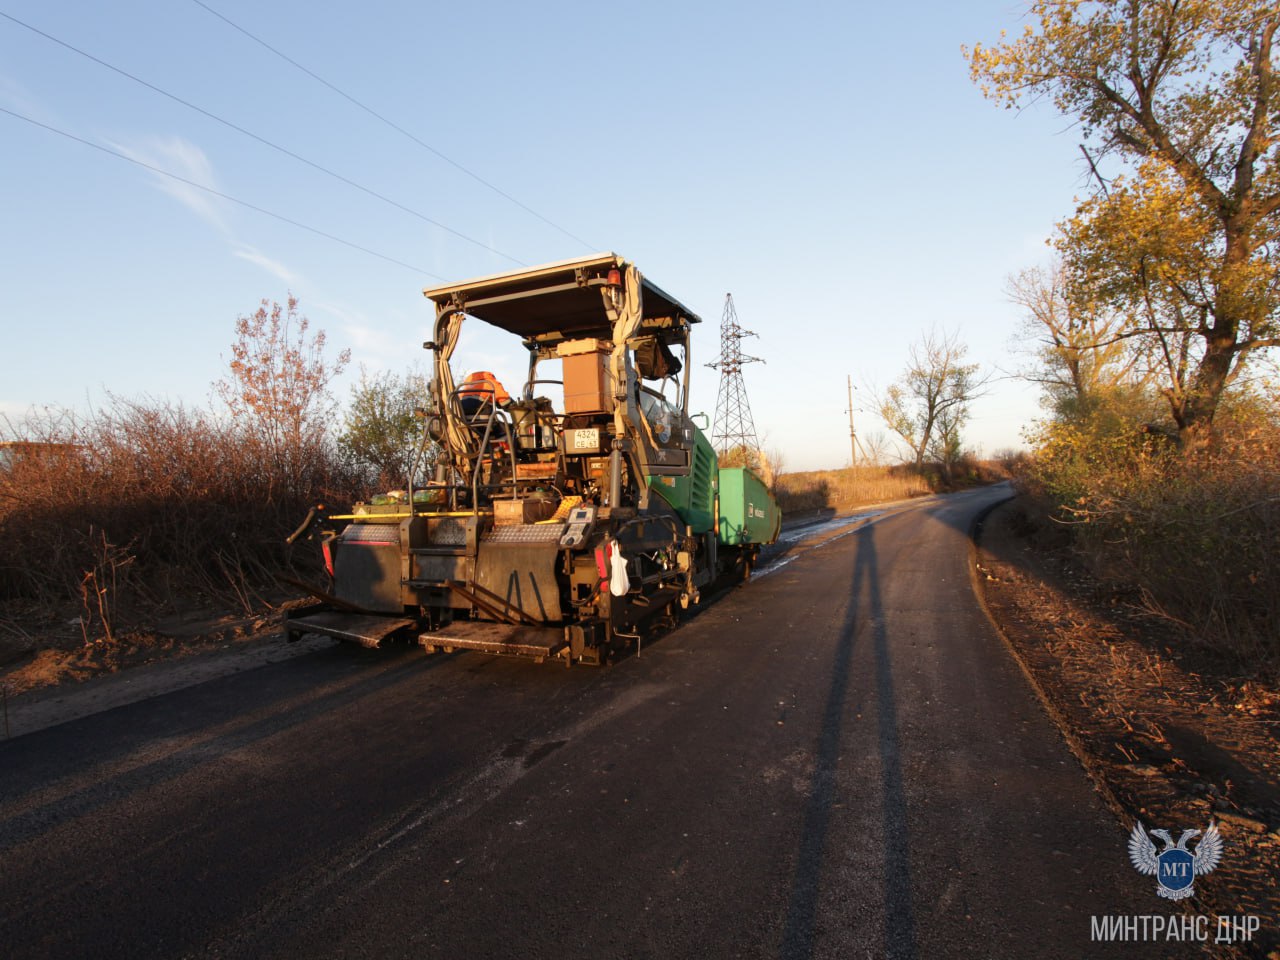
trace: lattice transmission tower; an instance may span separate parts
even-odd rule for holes
[[[740,327],[731,293],[727,294],[721,324],[721,339],[720,354],[716,361],[706,365],[721,372],[712,437],[718,455],[740,448],[746,460],[745,466],[761,467],[761,454],[742,372],[742,365],[753,362],[765,362],[759,358],[744,355],[741,350],[741,339],[757,335]]]

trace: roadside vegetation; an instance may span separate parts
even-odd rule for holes
[[[927,476],[926,464],[937,469],[942,484],[950,485],[954,481],[964,482],[966,465],[972,471],[973,456],[964,450],[962,432],[969,418],[971,402],[982,395],[991,374],[982,372],[978,364],[964,362],[968,351],[956,334],[931,330],[910,346],[907,366],[898,379],[882,391],[876,391],[875,411],[910,451],[914,472],[922,477]]]
[[[1117,596],[1131,595],[1249,673],[1277,677],[1280,667],[1280,395],[1269,355],[1280,342],[1280,253],[1280,87],[1275,76],[1273,43],[1280,16],[1274,5],[1232,0],[1204,3],[1103,1],[1069,6],[1043,0],[1031,4],[1031,26],[1016,39],[967,50],[973,78],[989,98],[1011,109],[1042,99],[1079,125],[1090,191],[1056,228],[1054,264],[1012,276],[1008,294],[1026,313],[1023,341],[1036,344],[1021,374],[1043,385],[1045,416],[1031,436],[1036,452],[1020,475],[1023,484]]]
[[[784,471],[781,453],[759,454],[757,463],[736,449],[721,456],[722,465],[737,465],[746,462],[756,467],[767,480],[785,515],[821,511],[843,512],[862,505],[900,500],[1009,478],[1009,456],[980,461],[964,444],[963,430],[969,419],[971,402],[981,396],[992,374],[983,371],[979,364],[966,362],[968,349],[956,333],[931,329],[909,346],[907,364],[897,378],[884,389],[870,388],[875,413],[885,422],[904,455],[898,455],[884,434],[854,439],[850,455],[857,454],[856,462],[847,468],[789,473]]]
[[[904,499],[928,494],[933,491],[926,476],[905,465],[893,466],[865,466],[835,470],[812,471],[783,474],[778,480],[774,491],[784,515],[827,509],[843,511],[863,504]]]
[[[813,513],[841,513],[865,505],[894,501],[1010,479],[1021,454],[1009,453],[981,461],[963,446],[961,430],[968,417],[968,401],[977,394],[968,388],[980,380],[977,364],[956,369],[965,349],[952,337],[940,338],[930,333],[917,348],[938,362],[923,363],[913,349],[911,364],[890,391],[899,419],[898,436],[907,443],[908,456],[896,456],[883,434],[856,443],[860,456],[856,464],[840,469],[788,472],[783,451],[735,447],[720,453],[717,460],[722,467],[748,466],[761,476],[777,500],[784,517]]]
[[[925,462],[919,470],[911,463],[889,465],[869,464],[843,469],[785,473],[777,478],[774,491],[784,515],[823,510],[842,512],[863,505],[900,500],[1006,479],[1010,476],[1004,462],[993,460],[978,460],[967,454],[958,457],[945,471],[941,463]]]
[[[304,572],[315,562],[309,545],[291,548],[283,541],[314,503],[344,500],[377,478],[385,464],[354,457],[351,444],[333,438],[330,425],[337,414],[329,386],[348,361],[346,352],[329,356],[323,331],[312,332],[291,296],[285,305],[267,303],[237,321],[227,375],[214,385],[215,404],[206,410],[158,400],[109,396],[105,404],[82,418],[54,411],[28,416],[19,426],[8,422],[0,453],[0,537],[6,545],[0,573],[0,661],[31,652],[51,637],[67,646],[133,639],[140,626],[195,610],[236,610],[246,617],[270,608],[284,596],[277,575]]]
[[[288,565],[280,531],[296,525],[314,496],[342,486],[348,476],[325,446],[279,447],[234,421],[168,403],[114,399],[84,420],[52,416],[25,422],[21,441],[8,450],[14,462],[0,473],[0,534],[10,546],[0,567],[0,594],[6,603],[60,611],[67,598],[78,598],[85,636],[111,633],[147,608],[162,608],[200,600],[249,608],[270,584],[272,571]]]

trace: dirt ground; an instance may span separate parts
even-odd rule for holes
[[[6,697],[16,697],[159,661],[165,661],[255,645],[280,635],[283,609],[302,600],[276,598],[276,609],[254,616],[237,616],[210,610],[198,611],[158,621],[152,629],[123,631],[110,641],[101,637],[87,640],[77,617],[48,617],[16,615],[0,620],[0,687]]]
[[[1260,936],[1235,955],[1280,959],[1280,694],[1212,654],[1186,629],[1138,608],[1133,597],[1114,595],[1090,578],[1059,536],[1021,497],[996,508],[979,529],[975,575],[987,608],[1096,786],[1127,828],[1139,820],[1148,828],[1167,828],[1176,838],[1183,829],[1205,829],[1213,819],[1225,840],[1219,869],[1196,883],[1196,895],[1187,908],[1191,913],[1251,915],[1261,918]]]

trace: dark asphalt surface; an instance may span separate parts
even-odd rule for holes
[[[1187,955],[1187,947],[1090,944],[1090,915],[1170,913],[1126,859],[1124,828],[1106,811],[974,599],[967,571],[969,525],[977,510],[1007,494],[997,487],[938,499],[789,556],[783,565],[729,594],[641,653],[605,669],[340,647],[203,684],[0,744],[0,955],[11,957],[1049,957]]]

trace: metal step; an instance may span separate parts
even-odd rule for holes
[[[396,631],[415,625],[416,621],[412,619],[334,611],[324,611],[286,620],[286,629],[290,638],[307,633],[317,633],[355,642],[370,648],[377,648],[382,640]]]
[[[462,621],[419,636],[419,643],[430,651],[439,649],[449,653],[458,650],[471,650],[490,654],[532,657],[539,661],[554,655],[566,646],[563,628],[512,625],[474,621]]]

